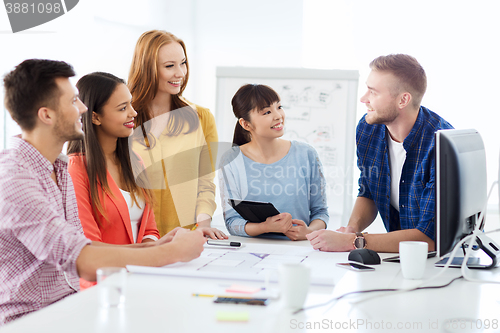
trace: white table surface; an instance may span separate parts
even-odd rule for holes
[[[500,285],[468,282],[463,280],[455,281],[452,285],[442,289],[422,290],[380,297],[357,304],[351,303],[374,294],[351,296],[325,306],[319,307],[294,315],[283,307],[279,299],[272,299],[267,306],[256,306],[225,304],[214,304],[212,298],[192,297],[193,293],[235,283],[253,286],[261,286],[256,282],[248,282],[214,279],[189,278],[155,275],[129,274],[125,306],[120,309],[101,309],[98,302],[99,285],[69,297],[7,325],[0,329],[0,333],[17,332],[218,332],[259,332],[332,332],[336,329],[340,332],[486,332],[500,331]],[[311,286],[305,306],[319,304],[350,291],[385,288],[401,288],[414,286],[418,281],[403,280],[398,263],[383,263],[371,272],[354,272],[334,266],[336,262],[347,261],[347,253],[324,253],[310,249],[314,258],[324,261],[325,269],[330,269],[335,287]],[[218,322],[216,316],[218,311],[247,311],[250,319],[246,322]],[[298,242],[242,238],[233,236],[229,239],[250,243],[279,244],[311,247],[307,241]],[[490,280],[500,280],[500,270],[496,269],[489,271],[474,271],[475,276]],[[444,284],[460,274],[460,269],[450,269],[432,285]],[[434,267],[435,257],[428,260],[424,279],[440,272],[441,268]],[[474,330],[489,325],[488,330]],[[394,254],[381,254],[382,258]],[[460,325],[465,326],[465,330],[460,330]],[[278,284],[272,284],[273,288],[278,288]]]

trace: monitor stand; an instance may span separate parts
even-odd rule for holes
[[[498,258],[500,255],[500,246],[496,244],[493,240],[484,234],[479,234],[481,235],[476,236],[476,241],[479,248],[491,259],[491,264],[490,262],[486,263],[479,257],[469,257],[467,264],[467,267],[471,269],[490,269],[496,267],[498,263]],[[451,267],[460,268],[465,257],[454,257],[450,266]],[[437,262],[436,262],[435,266],[440,267],[444,267],[450,257],[446,257]]]

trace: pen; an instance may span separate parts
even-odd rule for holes
[[[196,230],[199,225],[200,224],[196,223],[191,230],[192,231]]]
[[[226,246],[235,247],[241,247],[241,242],[228,241],[218,240],[209,240],[211,239],[207,240],[207,244],[210,245]]]

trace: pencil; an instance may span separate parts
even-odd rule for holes
[[[196,223],[191,230],[192,231],[196,230],[199,225],[200,224]]]
[[[192,296],[199,297],[216,297],[216,295],[204,294],[193,293]]]

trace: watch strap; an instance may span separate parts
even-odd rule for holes
[[[363,233],[359,232],[355,232],[356,236],[353,242],[353,245],[355,249],[359,249],[366,248],[367,244],[366,240]]]

